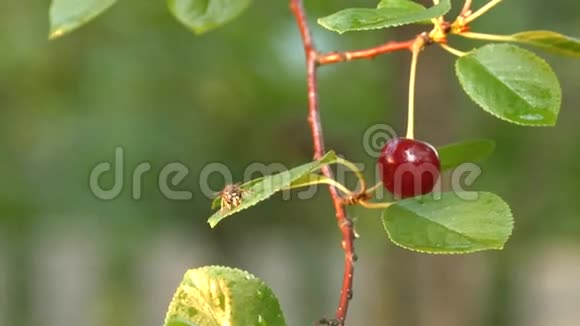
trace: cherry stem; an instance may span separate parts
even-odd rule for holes
[[[320,184],[325,184],[330,185],[336,188],[346,195],[351,195],[353,192],[337,181],[336,180],[321,176],[321,178],[315,180],[303,182],[303,183],[292,184],[286,189],[294,189]]]
[[[364,207],[368,209],[385,209],[390,207],[393,203],[391,202],[387,202],[373,203],[365,201],[360,201],[359,204]]]
[[[380,181],[372,187],[367,190],[366,192],[367,194],[371,194],[373,193],[381,187],[383,186],[383,182],[381,181]]]
[[[508,42],[513,41],[513,37],[504,35],[487,34],[483,33],[465,32],[457,34],[458,35],[467,38],[481,40],[493,41],[502,42]]]
[[[466,0],[462,9],[459,16],[461,17],[465,17],[468,16],[469,11],[470,12],[472,4],[472,0]]]
[[[463,23],[466,25],[474,21],[481,16],[486,13],[502,1],[503,0],[492,0],[484,6],[477,10],[477,11],[466,17]]]
[[[424,45],[424,41],[422,37],[418,37],[415,42],[413,46],[412,53],[412,58],[410,74],[409,87],[408,112],[407,127],[407,131],[406,138],[410,139],[414,139],[414,116],[415,100],[416,72],[419,54],[422,49]]]
[[[336,163],[344,166],[348,168],[353,172],[354,172],[359,182],[359,192],[365,192],[366,190],[366,182],[364,177],[362,173],[358,167],[353,163],[349,161],[339,157],[336,162]]]
[[[456,49],[446,44],[440,43],[439,44],[443,49],[452,54],[458,57],[461,57],[467,55],[467,53]]]

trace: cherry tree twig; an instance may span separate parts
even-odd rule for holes
[[[317,82],[317,66],[349,61],[357,59],[369,59],[378,55],[399,50],[412,50],[415,39],[402,42],[390,42],[373,48],[355,51],[341,52],[333,52],[325,54],[318,52],[313,42],[302,0],[289,0],[291,10],[295,17],[301,36],[306,58],[308,97],[308,120],[311,131],[314,149],[314,158],[319,159],[325,154],[325,146],[319,112]],[[343,200],[335,187],[329,185],[329,190],[335,208],[337,223],[342,235],[342,245],[345,255],[343,278],[338,307],[336,311],[334,320],[323,319],[319,322],[329,325],[344,325],[348,310],[350,300],[353,294],[352,290],[354,271],[354,263],[356,259],[354,241],[356,237],[352,221],[347,215]],[[327,166],[322,169],[322,173],[329,178],[333,178],[333,171]]]
[[[312,41],[312,37],[307,24],[302,2],[301,0],[290,0],[291,9],[295,16],[299,28],[303,43],[306,56],[308,95],[308,120],[311,130],[314,147],[314,158],[318,159],[323,156],[325,151],[324,142],[320,120],[318,102],[317,79],[317,52]],[[348,311],[349,300],[352,295],[352,284],[354,272],[355,251],[354,246],[354,233],[352,222],[346,214],[346,210],[338,193],[335,187],[329,186],[329,190],[335,207],[337,220],[342,236],[342,246],[345,253],[344,272],[342,285],[338,308],[336,312],[336,318],[339,325],[343,325]],[[333,174],[329,167],[327,166],[322,169],[322,173],[329,178],[333,178]]]
[[[402,42],[394,41],[375,47],[361,50],[340,52],[333,52],[316,56],[316,60],[319,65],[324,65],[343,62],[359,59],[371,59],[379,55],[400,50],[411,50],[414,43],[414,39]]]
[[[472,0],[466,0],[462,9],[460,13],[460,17],[464,17],[464,18],[468,16],[471,12]]]

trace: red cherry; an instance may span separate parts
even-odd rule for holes
[[[388,141],[383,148],[380,156],[378,162],[382,176],[383,185],[398,199],[411,197],[426,194],[432,191],[440,175],[440,163],[439,156],[435,148],[428,143],[416,140],[404,138],[395,138]]]

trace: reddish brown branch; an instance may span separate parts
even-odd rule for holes
[[[317,62],[321,65],[343,62],[360,59],[371,59],[379,55],[401,50],[411,50],[415,39],[411,39],[411,40],[399,42],[394,41],[375,47],[367,49],[353,51],[339,52],[334,52],[318,55]]]
[[[318,106],[317,75],[317,66],[360,59],[369,59],[378,55],[399,50],[411,50],[415,39],[402,42],[390,42],[374,48],[354,51],[340,52],[335,52],[324,54],[319,53],[314,45],[303,6],[302,0],[289,0],[291,9],[295,17],[301,36],[306,57],[307,72],[309,123],[313,141],[315,159],[321,158],[325,152],[325,147]],[[333,321],[323,320],[327,325],[344,325],[348,310],[350,300],[353,294],[352,289],[354,270],[354,264],[356,257],[354,245],[355,235],[352,222],[347,216],[343,200],[334,186],[328,186],[335,207],[337,223],[342,234],[342,245],[345,255],[343,279],[338,307]],[[321,172],[328,178],[333,178],[333,173],[329,167],[324,167]]]
[[[303,5],[302,0],[290,0],[290,7],[295,17],[301,36],[307,60],[311,59],[316,57],[316,52],[306,18],[305,11]]]
[[[308,104],[309,112],[308,119],[311,130],[314,147],[314,157],[317,159],[323,156],[325,151],[324,140],[320,120],[318,104],[317,79],[317,53],[313,43],[306,19],[305,14],[301,0],[290,0],[290,7],[295,16],[301,35],[306,56],[307,68],[308,100]],[[342,234],[342,246],[345,253],[344,271],[339,304],[336,313],[336,319],[340,325],[344,325],[349,305],[349,301],[352,296],[352,283],[353,279],[355,255],[354,248],[354,233],[352,223],[346,214],[345,208],[342,204],[342,200],[335,187],[329,186],[329,190],[335,207],[337,223]],[[329,178],[333,178],[333,173],[329,167],[322,168],[322,171],[325,176]]]

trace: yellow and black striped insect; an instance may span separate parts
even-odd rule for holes
[[[235,183],[237,184],[232,184],[226,185],[222,191],[217,194],[221,197],[221,211],[230,210],[238,206],[242,203],[243,196],[249,191],[241,188],[239,183]]]

